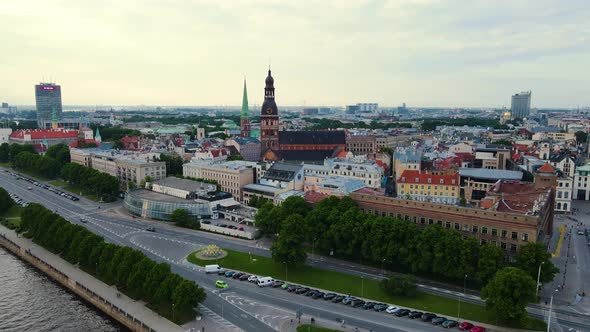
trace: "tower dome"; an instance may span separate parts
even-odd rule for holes
[[[266,78],[265,82],[267,87],[269,87],[273,85],[274,85],[274,79],[271,74],[271,70],[269,68],[268,72],[268,76]]]

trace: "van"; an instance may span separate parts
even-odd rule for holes
[[[273,281],[274,283],[274,279],[271,277],[261,277],[263,278],[258,278],[257,283],[258,286],[260,287],[264,287],[272,284]]]
[[[216,264],[211,264],[213,265],[206,265],[205,268],[205,273],[217,273],[223,270],[220,266]]]

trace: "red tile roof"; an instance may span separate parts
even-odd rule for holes
[[[325,198],[329,197],[330,195],[312,191],[309,191],[304,193],[304,197],[305,201],[312,203],[316,203],[320,201]]]
[[[45,139],[58,139],[75,138],[79,135],[77,130],[59,129],[27,129],[25,130],[17,130],[13,132],[10,136],[10,138],[17,139],[24,139],[24,135],[30,134],[32,140]]]
[[[458,172],[453,174],[446,174],[442,175],[429,173],[422,173],[417,170],[405,170],[398,179],[398,183],[425,184],[433,184],[452,185],[459,186],[459,176]]]
[[[537,172],[554,173],[556,172],[555,168],[548,163],[546,163],[538,169]]]

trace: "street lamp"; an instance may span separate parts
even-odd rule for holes
[[[382,259],[382,272],[380,273],[384,274],[384,262],[387,260],[385,259],[386,258]]]
[[[463,296],[465,296],[466,290],[466,280],[468,276],[467,273],[464,277],[464,283],[463,292]],[[458,320],[460,320],[460,311],[461,297],[459,297],[458,308]]]
[[[557,290],[555,290],[552,294],[550,300],[549,310],[548,314],[547,327],[547,332],[550,332],[551,320],[551,315],[552,307],[553,297]]]
[[[539,264],[538,273],[536,288],[536,297],[538,296],[538,292],[540,284],[540,280],[541,268],[544,263],[545,262],[541,262],[541,264]]]
[[[364,297],[364,280],[363,276],[360,276],[361,280],[361,297]]]
[[[175,316],[174,313],[174,309],[175,305],[176,304],[172,303],[172,314],[173,322],[175,318],[173,317]]]

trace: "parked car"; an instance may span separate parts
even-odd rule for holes
[[[244,231],[244,227],[241,227],[241,226],[237,229],[240,231]]]
[[[423,312],[417,311],[413,311],[408,314],[408,317],[412,319],[416,319],[421,318],[421,317],[423,314]]]
[[[305,293],[305,297],[306,296],[310,297],[320,292],[318,290],[314,290],[312,289]]]
[[[475,326],[469,330],[471,331],[469,332],[484,332],[487,330],[484,327],[480,326]]]
[[[376,311],[379,312],[386,310],[389,306],[389,305],[381,303],[377,304],[372,308]]]
[[[368,309],[372,309],[375,305],[377,303],[373,302],[366,302],[364,306],[363,305],[363,309],[368,310]]]
[[[211,221],[205,220],[201,221],[202,224],[211,224]]]
[[[296,294],[300,294],[301,295],[307,293],[310,289],[308,287],[304,287],[300,286],[301,287],[298,287],[295,291]]]
[[[237,279],[246,273],[240,272],[236,272],[236,273],[232,275],[233,280],[234,279]]]
[[[287,291],[290,292],[295,292],[297,288],[298,290],[299,286],[295,285],[290,285],[287,287]]]
[[[428,322],[437,317],[435,314],[431,313],[424,313],[421,318],[422,321],[427,322]]]
[[[385,311],[386,311],[386,313],[392,314],[394,311],[398,309],[397,307],[393,306],[388,306]]]
[[[467,322],[463,322],[459,324],[458,327],[459,330],[468,331],[475,326],[471,323]]]
[[[402,317],[408,315],[411,311],[407,309],[402,309],[397,311],[393,314],[398,317]]]
[[[250,282],[251,282],[255,283],[258,279],[258,276],[254,275],[250,275],[247,280]]]
[[[283,288],[281,289],[288,289],[288,287],[292,286],[287,283],[285,283],[279,287]]]
[[[431,320],[431,323],[434,325],[439,325],[443,323],[443,322],[447,320],[447,318],[443,317],[436,317]]]
[[[228,287],[228,286],[227,282],[226,282],[222,280],[217,280],[215,284],[217,288],[219,288],[224,289]]]
[[[318,291],[316,292],[312,295],[313,300],[314,299],[323,298],[323,297],[325,293],[320,291]]]
[[[278,280],[274,281],[271,285],[271,287],[275,288],[280,287],[285,283],[283,281],[279,281]]]
[[[342,300],[342,301],[343,304],[347,305],[351,303],[352,301],[356,299],[355,297],[347,296]]]
[[[221,269],[219,269],[217,273],[219,276],[224,276],[226,272],[225,270]]]
[[[329,300],[333,299],[336,295],[335,293],[326,293],[325,295],[324,293],[323,299],[325,300]]]
[[[442,327],[449,328],[453,328],[457,326],[458,324],[458,322],[454,320],[445,320],[441,325]]]
[[[226,276],[224,277],[228,277],[228,278],[233,276],[235,273],[234,271],[226,271],[224,275]]]
[[[578,230],[577,233],[579,235],[584,235],[584,231],[582,230]]]
[[[360,307],[365,305],[367,303],[363,300],[359,299],[356,299],[354,300],[349,304],[353,307]]]
[[[337,295],[333,297],[331,301],[335,303],[341,302],[344,298],[346,296],[339,295]]]
[[[245,274],[239,277],[240,282],[241,281],[244,281],[249,280],[249,279],[251,276],[247,274]]]

